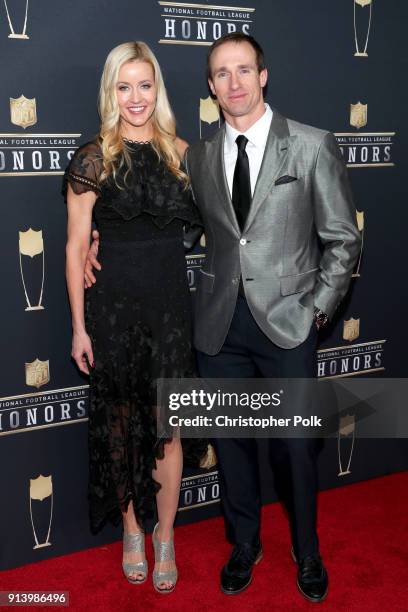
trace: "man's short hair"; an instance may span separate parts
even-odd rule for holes
[[[211,58],[214,51],[222,45],[228,42],[234,42],[238,43],[247,42],[251,45],[255,52],[256,56],[256,62],[259,73],[260,72],[265,69],[265,62],[263,49],[259,43],[250,35],[245,34],[241,32],[233,32],[223,36],[215,41],[210,48],[207,57],[207,78],[212,80],[211,69]]]

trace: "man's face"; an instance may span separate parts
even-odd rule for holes
[[[240,117],[253,114],[263,106],[263,94],[262,89],[267,81],[267,70],[258,71],[256,60],[256,54],[251,44],[245,41],[239,43],[231,41],[223,44],[216,48],[211,57],[211,77],[208,82],[212,93],[216,96],[225,116]]]

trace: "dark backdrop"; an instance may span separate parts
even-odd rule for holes
[[[348,163],[364,241],[361,263],[348,295],[329,331],[322,336],[319,354],[320,377],[357,375],[405,377],[407,348],[405,235],[408,216],[406,201],[407,84],[406,2],[374,0],[366,6],[359,0],[315,0],[311,4],[296,0],[247,1],[244,8],[191,3],[180,16],[181,6],[174,2],[111,0],[61,2],[28,0],[25,38],[12,35],[23,33],[26,0],[8,1],[10,23],[3,2],[0,6],[0,55],[2,82],[0,93],[0,179],[3,221],[0,227],[1,306],[2,336],[0,393],[0,486],[3,494],[0,509],[1,550],[0,567],[5,568],[111,541],[120,537],[120,531],[109,526],[96,538],[89,533],[86,498],[87,470],[87,384],[70,361],[70,320],[64,274],[66,211],[60,192],[62,173],[73,150],[94,136],[98,129],[96,98],[102,66],[109,50],[121,42],[142,39],[152,47],[162,67],[170,98],[177,118],[179,135],[191,142],[218,126],[200,119],[200,100],[209,97],[203,69],[209,42],[233,28],[253,34],[264,45],[269,71],[268,102],[287,116],[335,132]],[[356,439],[349,465],[353,429],[340,426],[340,452],[337,439],[327,440],[320,462],[321,488],[332,487],[408,468],[407,450],[404,441]],[[196,521],[220,512],[216,466],[200,470],[185,469],[178,522]],[[273,480],[260,447],[265,501],[275,500]],[[200,246],[188,259],[190,285],[194,296],[195,276],[205,251]],[[371,25],[365,57],[356,57],[355,16],[358,49],[364,50],[371,10]],[[339,455],[346,474],[339,476]],[[43,295],[39,301],[44,270]]]

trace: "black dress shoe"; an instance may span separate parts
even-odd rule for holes
[[[221,589],[223,593],[230,595],[241,593],[249,586],[252,580],[252,572],[253,566],[257,564],[261,560],[263,555],[261,545],[253,546],[248,543],[235,545],[232,551],[231,556],[228,562],[223,568],[221,572]]]
[[[326,598],[328,591],[328,576],[325,568],[319,555],[312,555],[314,556],[309,556],[299,561],[298,566],[297,584],[300,591],[307,600],[313,602],[321,602]]]

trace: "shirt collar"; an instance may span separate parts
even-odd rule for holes
[[[227,122],[225,122],[226,129],[225,132],[225,154],[236,153],[237,146],[235,142],[237,136],[241,134],[245,135],[251,145],[263,150],[265,147],[269,132],[272,119],[273,113],[269,105],[265,102],[265,113],[245,132],[240,132],[234,128]]]

